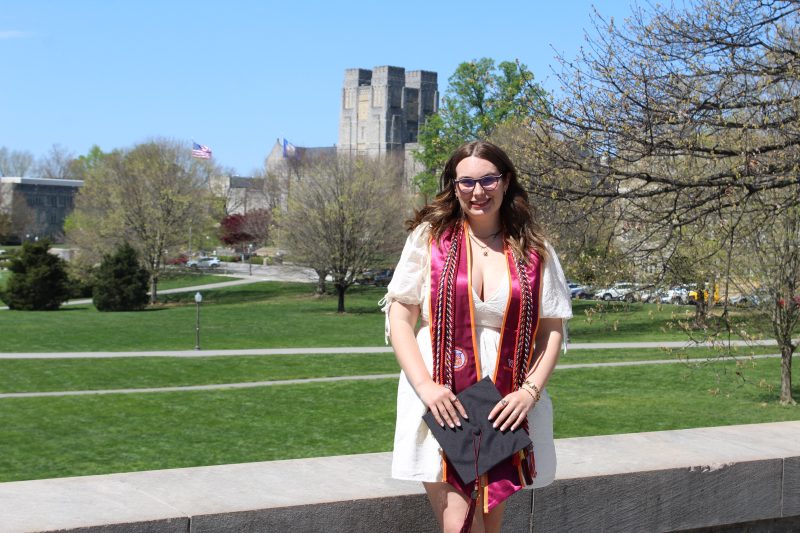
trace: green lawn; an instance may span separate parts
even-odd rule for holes
[[[394,354],[291,355],[211,357],[142,357],[86,359],[0,359],[0,393],[141,388],[233,383],[339,376],[397,373],[398,369]]]
[[[393,439],[396,378],[205,391],[87,396],[0,399],[0,481],[42,478],[381,451],[389,450]],[[560,364],[671,359],[692,360],[676,364],[557,370],[548,386],[556,405],[556,436],[565,437],[800,419],[800,408],[777,405],[779,360],[748,360],[750,354],[776,352],[774,347],[739,348],[730,353],[710,349],[672,350],[651,349],[569,350]],[[175,386],[398,372],[392,353],[327,355],[0,360],[0,392],[23,392]],[[205,349],[292,347],[383,346],[383,316],[376,305],[385,289],[355,286],[346,297],[347,314],[336,314],[336,296],[314,296],[312,284],[267,282],[203,291],[201,345]],[[115,351],[195,348],[195,306],[192,292],[163,296],[161,305],[138,313],[99,313],[90,306],[67,307],[55,312],[0,311],[0,352],[31,351]],[[693,308],[575,302],[575,318],[570,325],[571,342],[613,342],[687,339],[675,323]],[[197,279],[172,281],[193,286]]]
[[[382,288],[355,286],[349,290],[345,301],[347,313],[336,314],[336,295],[317,296],[313,292],[313,284],[297,283],[262,282],[204,291],[201,307],[201,347],[205,349],[235,349],[281,347],[360,346],[383,346],[383,317],[377,303],[386,291]],[[160,305],[139,312],[123,313],[99,313],[90,305],[64,307],[58,311],[44,312],[0,311],[0,352],[175,350],[194,348],[196,309],[192,292],[159,296]],[[692,312],[692,307],[664,306],[576,301],[574,305],[575,318],[570,322],[571,342],[685,340],[687,335],[672,323]]]
[[[393,440],[396,379],[273,386],[248,389],[166,393],[13,399],[0,399],[0,481],[42,478],[383,451],[389,451]],[[556,406],[556,437],[568,437],[800,419],[800,407],[782,407],[775,402],[779,361],[773,359],[757,362],[745,370],[746,382],[737,377],[735,363],[689,366],[684,364],[562,370],[555,373],[549,388]]]
[[[241,278],[229,276],[205,273],[203,272],[182,272],[168,272],[162,275],[158,285],[158,290],[163,290],[181,288],[236,280]]]
[[[299,379],[317,377],[383,374],[399,372],[393,353],[373,354],[291,355],[203,357],[143,357],[44,359],[0,359],[0,393],[146,388]],[[777,352],[774,348],[758,347],[754,350],[740,348],[727,352],[698,348],[683,350],[642,349],[572,350],[561,357],[559,364],[660,360],[684,360],[690,357],[693,361],[716,360],[731,356],[746,360],[749,354]]]
[[[312,284],[264,282],[206,291],[202,291],[201,318],[201,348],[208,349],[332,346],[383,346],[383,317],[376,302],[383,296],[384,289],[361,287],[351,289],[346,300],[347,314],[336,314],[336,295],[315,296]],[[139,312],[99,313],[90,305],[63,307],[60,311],[44,312],[0,311],[0,352],[175,350],[194,348],[196,312],[193,292],[160,296],[162,305]]]
[[[570,340],[575,343],[590,342],[622,342],[668,340],[686,340],[687,334],[683,327],[691,326],[695,311],[694,306],[649,304],[617,302],[605,302],[589,300],[572,300],[574,318],[569,323]],[[730,316],[733,323],[743,325],[751,336],[759,336],[772,337],[770,324],[750,310],[742,309],[730,310]],[[708,333],[710,335],[720,320],[721,308],[717,307],[710,313]],[[699,329],[692,332],[699,338],[704,338],[705,330]]]

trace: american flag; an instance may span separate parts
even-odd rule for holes
[[[192,157],[204,159],[210,159],[212,155],[211,149],[204,145],[201,145],[193,142]]]

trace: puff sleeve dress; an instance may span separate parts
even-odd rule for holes
[[[397,414],[392,467],[392,477],[397,479],[433,482],[442,480],[441,458],[438,443],[421,418],[427,409],[401,371],[397,397]],[[395,302],[419,305],[421,313],[421,327],[415,336],[428,372],[432,372],[432,352],[428,312],[430,268],[429,253],[429,226],[424,224],[417,227],[409,236],[382,303],[386,318],[386,337],[390,334],[388,316],[389,307]],[[507,279],[494,294],[489,295],[482,301],[477,294],[473,294],[475,323],[482,374],[479,379],[494,373],[504,311],[510,290]],[[546,486],[554,480],[556,464],[552,427],[553,414],[551,398],[544,389],[539,401],[527,417],[534,447],[537,474],[533,488]],[[543,267],[540,306],[540,318],[559,318],[565,321],[572,317],[570,293],[555,251],[547,244],[548,258]]]

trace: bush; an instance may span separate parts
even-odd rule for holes
[[[93,280],[88,279],[81,277],[75,277],[68,268],[68,293],[70,299],[87,298],[91,298],[93,295]]]
[[[11,310],[56,310],[69,298],[68,287],[68,277],[63,260],[48,252],[50,241],[44,240],[37,242],[26,242],[17,256],[13,258],[9,267],[11,274],[7,281],[2,298]]]
[[[256,256],[251,256],[249,259],[250,264],[257,265],[263,265],[264,263],[264,257]]]
[[[239,255],[229,255],[231,256],[223,255],[219,255],[218,258],[221,262],[240,262],[241,260],[241,256]]]
[[[103,260],[96,273],[93,291],[93,301],[96,308],[100,311],[130,311],[143,309],[148,304],[148,295],[149,273],[141,266],[137,252],[127,243],[123,243],[112,255],[104,255]]]

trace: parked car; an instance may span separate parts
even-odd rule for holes
[[[195,268],[214,268],[218,267],[222,264],[219,259],[215,257],[201,257],[193,260],[189,260],[186,264],[188,267]]]
[[[601,299],[606,301],[617,300],[634,301],[636,298],[635,292],[636,288],[635,284],[627,282],[619,282],[612,285],[612,286],[595,290],[595,298]]]
[[[394,271],[393,269],[384,269],[376,272],[373,277],[373,283],[377,286],[387,286],[391,280],[393,275]]]
[[[592,298],[593,292],[586,286],[573,282],[568,282],[568,286],[570,290],[572,299],[587,299]]]
[[[649,287],[644,289],[639,292],[639,296],[641,301],[647,303],[656,303],[660,302],[662,297],[666,294],[667,290],[663,288],[659,287]]]
[[[386,286],[390,282],[394,272],[394,269],[382,269],[380,270],[367,270],[358,276],[356,278],[356,283],[363,285],[367,285]]]
[[[181,254],[178,256],[167,259],[166,264],[169,265],[175,265],[182,266],[187,264],[189,260],[185,254]]]
[[[730,297],[728,301],[730,305],[742,307],[746,307],[755,306],[760,303],[760,299],[757,295],[753,294],[746,295],[744,294],[741,294]]]
[[[661,303],[677,304],[689,304],[689,299],[688,294],[689,292],[687,288],[682,286],[674,286],[667,290],[661,297]]]

